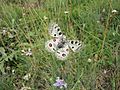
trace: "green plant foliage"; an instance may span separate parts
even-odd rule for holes
[[[64,80],[67,84],[67,90],[119,90],[120,84],[120,0],[1,0],[0,3],[0,90],[30,90],[28,89],[35,90],[59,90],[59,87],[55,87],[53,84],[56,82],[56,78],[59,77]],[[84,42],[84,48],[80,51],[73,54],[71,50],[69,57],[64,61],[59,60],[55,57],[54,53],[49,53],[45,48],[45,42],[52,38],[48,32],[48,26],[51,21],[54,21],[59,24],[63,33],[65,34],[67,39],[71,39],[80,40]],[[64,88],[61,89],[64,90]]]

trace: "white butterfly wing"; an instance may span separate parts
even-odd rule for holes
[[[59,42],[60,44],[61,40],[60,38],[54,38],[50,40],[45,43],[45,47],[47,50],[47,51],[51,52],[55,52],[57,50],[58,44]]]
[[[69,46],[73,52],[79,51],[83,46],[83,43],[81,41],[77,40],[69,40],[68,43]]]
[[[68,56],[69,52],[69,47],[66,43],[66,45],[64,45],[64,47],[57,50],[57,52],[55,52],[56,57],[61,60],[65,60]]]
[[[62,37],[63,35],[59,26],[57,26],[59,25],[53,22],[51,22],[48,29],[49,33],[52,37]]]
[[[55,52],[56,50],[56,46],[53,40],[50,40],[45,43],[45,47],[48,52]]]

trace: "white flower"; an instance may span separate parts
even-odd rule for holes
[[[30,73],[26,74],[23,78],[25,80],[29,80],[31,76],[31,74]]]
[[[68,11],[64,11],[65,14],[68,14],[70,12]]]
[[[108,71],[104,70],[104,74],[108,73],[106,72]]]
[[[111,33],[113,34],[114,37],[116,33],[115,32]]]
[[[99,19],[97,22],[98,23],[100,23]]]
[[[3,27],[2,34],[2,35],[6,35],[7,33],[7,28]]]
[[[31,56],[32,54],[32,52],[30,48],[27,49],[29,50],[21,50],[22,54],[21,55]]]
[[[30,48],[29,47],[27,53],[26,51],[26,56],[31,56],[32,54],[32,52]]]
[[[91,60],[89,57],[88,62],[92,62],[92,58]]]
[[[20,54],[23,55],[26,53],[25,50],[21,50],[22,53]]]
[[[115,10],[112,10],[112,13],[117,13],[119,11]]]
[[[25,51],[26,50],[22,50],[20,51],[24,53]]]
[[[102,11],[103,12],[105,12],[106,11],[104,7]]]
[[[23,13],[23,17],[24,16],[27,14]]]
[[[12,19],[12,23],[16,22],[15,21],[15,19]]]
[[[19,21],[22,21],[22,19],[19,19]]]
[[[6,69],[9,70],[10,70],[10,66],[7,66]]]
[[[15,74],[15,70],[13,68],[12,73],[13,74]]]
[[[5,30],[3,30],[2,33],[4,35],[6,35],[7,31]]]
[[[46,16],[43,17],[45,21],[46,20],[49,18]]]
[[[8,31],[8,36],[9,38],[13,38],[15,36],[13,35],[9,32]]]

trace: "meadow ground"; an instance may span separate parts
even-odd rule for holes
[[[59,90],[60,88],[53,85],[57,77],[63,78],[66,84],[67,82],[67,88],[63,88],[60,90],[120,90],[120,0],[1,0],[0,3],[0,90]],[[76,39],[83,41],[85,46],[81,51],[74,53],[71,52],[67,60],[62,61],[57,59],[53,53],[49,53],[45,48],[45,42],[52,38],[48,33],[48,26],[51,20],[57,22],[68,39]]]

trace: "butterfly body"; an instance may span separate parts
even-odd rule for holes
[[[79,51],[83,45],[82,42],[81,42],[77,40],[67,40],[65,35],[63,35],[63,33],[61,31],[60,26],[59,28],[58,24],[54,23],[51,23],[49,26],[49,30],[48,28],[49,34],[54,38],[50,40],[48,40],[45,44],[45,48],[50,52],[51,52],[55,53],[56,57],[61,60],[63,60],[67,58],[70,52],[70,48],[73,52]]]

